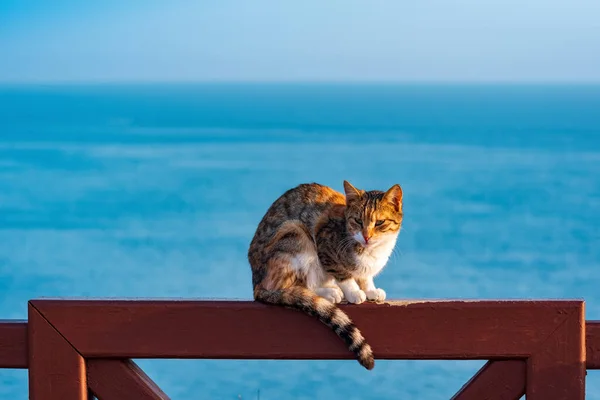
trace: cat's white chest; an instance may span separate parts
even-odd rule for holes
[[[364,252],[357,256],[357,263],[361,268],[365,275],[375,276],[385,267],[393,251],[396,241],[396,237],[393,237],[376,246],[370,248],[366,248]]]

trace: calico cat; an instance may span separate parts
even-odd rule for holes
[[[385,290],[375,287],[373,279],[385,266],[393,250],[402,222],[402,188],[396,184],[385,192],[359,190],[344,180],[345,195],[330,188],[316,183],[302,184],[287,191],[272,204],[260,222],[249,247],[248,258],[251,267],[255,301],[280,305],[300,310],[317,318],[332,329],[342,339],[356,356],[360,364],[369,369],[374,368],[374,357],[370,347],[349,317],[335,305],[345,299],[350,303],[359,304],[366,300],[383,301],[386,296]]]

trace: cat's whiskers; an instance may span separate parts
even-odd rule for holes
[[[392,249],[391,255],[390,258],[395,262],[399,260],[400,256],[402,256],[403,255],[399,248],[395,245]],[[398,231],[397,235],[401,234],[399,233],[405,230],[404,226],[405,225],[401,224],[398,230]]]
[[[402,253],[398,248],[394,247],[394,248],[392,251],[391,257],[394,262],[399,261],[399,259],[402,254]]]

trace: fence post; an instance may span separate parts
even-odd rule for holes
[[[584,307],[583,303],[580,308],[571,313],[565,320],[542,344],[537,351],[527,360],[527,381],[526,394],[527,400],[543,400],[554,399],[585,400],[585,392],[586,359]]]
[[[29,302],[28,309],[29,380],[30,400],[88,400],[88,392],[84,359],[58,331],[41,315]]]

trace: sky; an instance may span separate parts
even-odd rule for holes
[[[210,81],[328,81],[543,82],[600,82],[600,1],[596,0],[327,0],[284,1],[280,0],[102,0],[1,0],[0,5],[0,82],[99,82]]]

